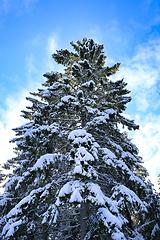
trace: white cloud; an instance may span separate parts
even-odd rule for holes
[[[135,121],[137,123],[140,125],[140,130],[134,133],[133,141],[139,149],[139,155],[144,159],[144,165],[148,170],[150,175],[149,177],[154,184],[158,191],[157,176],[160,171],[160,126],[159,122],[160,116],[158,110],[160,106],[160,98],[159,94],[160,90],[160,38],[158,38],[150,41],[139,46],[135,50],[135,55],[130,59],[124,59],[124,60],[119,72],[115,75],[114,79],[119,79],[123,78],[128,84],[127,88],[131,90],[132,100],[136,104],[134,107],[134,111],[128,106],[129,113]],[[130,105],[131,107],[134,105]]]
[[[139,94],[136,94],[135,99],[135,100],[137,104],[137,110],[145,112],[149,106],[150,105],[149,102],[147,91],[143,91],[143,89],[140,93],[139,91]]]
[[[27,88],[25,89],[23,88],[18,86],[18,90],[17,92],[7,96],[5,100],[6,108],[0,108],[0,136],[4,136],[0,139],[1,152],[0,150],[0,163],[3,163],[7,161],[7,159],[14,157],[13,149],[14,145],[8,142],[14,137],[14,131],[12,131],[12,128],[18,127],[27,121],[24,118],[20,117],[21,113],[21,111],[25,109],[26,106],[30,105],[30,102],[26,100],[26,97],[29,96],[29,92],[35,91],[40,84],[40,80],[42,84],[42,76],[40,76],[39,70],[36,65],[36,61],[35,57],[33,53],[32,53],[26,57],[26,74],[24,75],[25,81],[28,83],[26,84]],[[18,81],[16,84],[18,85]]]
[[[24,123],[24,119],[20,117],[20,111],[23,109],[25,109],[26,103],[26,102],[25,98],[27,90],[22,90],[22,91],[18,93],[13,96],[9,96],[6,100],[6,104],[7,106],[6,110],[2,109],[0,109],[1,116],[0,127],[0,137],[1,135],[0,142],[1,149],[0,154],[0,162],[1,164],[7,161],[7,159],[14,157],[13,148],[14,144],[9,144],[9,140],[10,140],[14,137],[14,133],[12,130],[12,128],[17,127],[23,124]]]
[[[138,90],[139,87],[144,86],[142,87],[148,89],[151,87],[156,84],[159,79],[160,81],[160,67],[159,69],[160,61],[160,39],[156,39],[158,40],[152,40],[148,42],[138,46],[135,51],[135,55],[130,59],[123,59],[124,61],[120,69],[119,76],[124,77],[125,79],[128,83],[131,90]]]
[[[131,94],[133,97],[137,105],[137,110],[145,112],[149,107],[154,109],[158,108],[159,104],[160,81],[160,67],[159,69],[160,63],[160,39],[152,40],[137,47],[135,51],[135,55],[130,59],[124,59],[123,63],[120,69],[120,72],[117,73],[114,78],[124,78],[128,85],[128,89],[131,90]]]
[[[159,123],[160,115],[156,115],[152,113],[151,113],[147,115],[149,116],[143,115],[135,115],[134,120],[135,118],[135,122],[139,124],[140,128],[141,129],[134,131],[136,132],[129,132],[129,138],[131,138],[133,143],[137,146],[139,150],[139,154],[138,155],[142,157],[144,164],[143,162],[144,167],[148,170],[149,175],[148,179],[149,178],[154,185],[154,188],[159,192],[158,179],[157,177],[160,172],[160,147],[159,149],[160,143],[160,125]],[[128,114],[123,114],[126,118],[131,119],[131,116],[127,115]],[[120,130],[123,132],[126,131],[128,132],[127,128],[125,128]]]
[[[138,115],[135,117],[137,122],[140,124],[140,130],[135,132],[133,139],[133,141],[139,149],[139,155],[143,157],[144,165],[147,169],[150,175],[149,178],[154,181],[153,182],[157,190],[158,190],[157,179],[157,177],[160,172],[160,147],[159,149],[160,143],[160,125],[159,123],[160,115],[155,115],[151,113],[146,117]]]
[[[25,99],[29,94],[29,92],[36,91],[36,90],[43,81],[44,80],[42,74],[42,69],[39,69],[40,66],[37,64],[36,57],[33,53],[30,53],[26,59],[26,80],[28,84],[27,89],[22,89],[24,88],[19,89],[17,93],[13,93],[12,95],[7,97],[5,101],[6,103],[6,109],[4,109],[0,108],[0,136],[2,136],[0,139],[0,144],[1,148],[0,155],[0,163],[3,163],[7,161],[7,159],[11,158],[14,156],[13,149],[14,144],[9,144],[9,140],[11,140],[14,136],[14,131],[12,131],[12,128],[17,127],[23,124],[26,120],[21,117],[20,118],[21,112],[22,109],[23,111],[27,105],[31,104]],[[48,70],[53,70],[53,63],[51,63],[51,61],[53,62],[51,55],[55,52],[57,48],[57,44],[56,37],[53,35],[48,38],[47,44],[46,51],[47,58],[44,60],[47,66],[49,66],[51,69]]]
[[[156,91],[157,84],[160,79],[160,71],[159,67],[160,61],[160,40],[158,39],[155,41],[151,41],[137,48],[135,56],[124,63],[121,68],[119,73],[115,75],[115,79],[124,77],[129,84],[128,89],[132,91],[134,98],[137,103],[138,114],[143,114],[142,112],[147,110],[151,105],[155,104],[154,108],[159,108],[160,100],[155,102],[152,98],[154,99],[154,94],[157,94]],[[8,98],[7,99],[7,110],[1,109],[1,115],[3,115],[3,119],[0,123],[0,135],[4,137],[0,141],[0,146],[2,146],[0,161],[5,162],[8,158],[13,157],[12,145],[7,142],[14,136],[14,132],[11,131],[11,128],[20,126],[24,120],[19,117],[21,110],[25,109],[26,104],[25,97],[28,96],[28,91],[32,91],[36,90],[38,84],[43,82],[42,76],[40,75],[43,69],[39,69],[39,65],[37,65],[36,55],[31,54],[26,58],[27,68],[27,73],[28,89],[22,91]],[[160,145],[160,126],[159,122],[160,116],[152,114],[148,114],[147,117],[143,118],[138,115],[135,118],[136,123],[140,124],[141,126],[140,130],[135,132],[135,135],[133,141],[140,150],[140,154],[145,162],[145,165],[150,174],[150,178],[157,187],[157,180],[156,176],[160,171],[159,161],[160,153],[159,147]],[[58,72],[63,67],[58,67],[54,65],[54,61],[51,56],[58,48],[58,35],[53,34],[48,37],[46,47],[46,56],[42,61],[44,64],[44,71],[51,71],[57,69]],[[41,41],[41,38],[35,38],[34,42]],[[109,59],[109,63],[114,64],[113,60]]]

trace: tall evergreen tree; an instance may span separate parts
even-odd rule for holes
[[[1,197],[0,204],[1,216],[0,220],[1,232],[1,239],[67,239],[88,240],[95,239],[99,240],[110,239],[114,240],[137,239],[157,239],[160,232],[158,196],[153,192],[151,184],[146,181],[147,172],[142,165],[142,161],[138,154],[138,149],[118,127],[120,124],[134,130],[140,128],[132,121],[125,118],[122,114],[131,98],[127,89],[124,80],[113,81],[109,78],[119,70],[120,64],[118,63],[111,67],[105,65],[106,58],[103,45],[99,45],[92,40],[85,38],[81,41],[71,42],[74,52],[62,49],[53,54],[53,59],[64,66],[64,73],[53,72],[44,74],[46,80],[42,88],[27,98],[32,104],[21,115],[29,121],[24,125],[14,129],[16,136],[12,141],[16,143],[17,156],[7,162],[6,166],[14,167],[13,173],[6,184],[4,193]]]

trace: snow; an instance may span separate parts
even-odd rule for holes
[[[40,198],[47,197],[45,196],[50,194],[49,190],[46,189],[41,195]]]
[[[113,215],[107,208],[101,207],[103,208],[99,208],[98,211],[100,218],[105,226],[110,230],[108,231],[113,233],[111,235],[112,239],[117,240],[126,240],[126,239],[121,229],[122,229],[123,222],[121,218],[118,216]]]
[[[117,225],[118,228],[121,228],[122,226],[122,222],[115,216],[106,208],[102,207],[104,208],[99,208],[98,211],[100,214],[100,218],[103,220],[104,224],[107,228],[111,225],[111,226],[116,225]]]
[[[34,133],[45,131],[46,131],[50,132],[55,133],[53,132],[58,133],[58,124],[54,123],[49,126],[50,125],[44,125],[36,127],[38,128],[32,129],[33,128],[29,129],[26,129],[24,136],[25,139],[28,135],[30,138],[32,137]]]
[[[22,209],[25,204],[33,204],[35,200],[36,195],[42,192],[46,191],[46,188],[47,190],[50,186],[50,183],[45,186],[46,187],[41,188],[41,187],[37,189],[32,190],[29,195],[28,195],[25,197],[13,208],[11,210],[7,215],[7,217],[8,219],[12,217],[13,216],[18,216],[20,212],[21,213],[22,213]]]
[[[113,234],[111,236],[113,240],[126,240],[126,239],[123,233],[119,231],[115,233],[111,233]],[[136,240],[136,239],[135,238],[135,240]],[[137,240],[138,240],[138,239],[137,238]],[[142,239],[141,238],[141,240],[142,240]]]
[[[73,174],[82,174],[82,166],[80,164],[78,167],[77,165],[74,169],[74,170]]]
[[[68,103],[69,100],[75,101],[76,99],[76,98],[70,95],[68,95],[61,98],[61,100],[62,102],[67,103]]]
[[[44,98],[45,97],[49,97],[51,93],[52,92],[48,89],[47,89],[45,90],[44,90],[42,94]]]
[[[54,164],[56,158],[60,156],[60,154],[46,154],[42,156],[41,156],[34,165],[31,169],[31,171],[36,171],[34,170],[41,169],[41,171],[44,167],[44,166],[52,164]]]
[[[50,225],[52,222],[55,223],[56,223],[57,217],[59,213],[57,209],[56,208],[55,204],[50,204],[47,211],[44,213],[43,212],[43,217],[42,224],[46,223],[48,220]]]
[[[92,95],[93,100],[94,99],[98,99],[98,96],[96,95]]]
[[[139,184],[144,188],[146,188],[146,186],[144,182],[132,172],[126,164],[121,160],[115,160],[115,164],[120,168],[123,174],[127,174],[128,175],[130,180],[135,182]]]
[[[45,197],[46,194],[49,194],[48,188],[49,189],[51,185],[50,183],[45,186],[45,187],[32,190],[29,195],[28,195],[21,200],[15,207],[11,209],[9,213],[7,214],[6,219],[7,220],[8,218],[8,221],[4,227],[2,233],[2,235],[5,235],[5,237],[8,237],[13,235],[16,230],[17,230],[20,225],[25,223],[24,219],[22,222],[23,216],[23,210],[25,207],[25,211],[26,209],[30,204],[34,204],[34,202],[37,198],[37,195],[41,194],[40,198]],[[19,220],[17,219],[20,218]],[[7,231],[7,235],[6,233]]]
[[[78,90],[77,93],[77,97],[79,95],[83,96],[83,91],[82,90]]]
[[[67,182],[62,188],[60,191],[58,196],[60,197],[64,197],[66,195],[70,194],[72,190],[72,183],[71,182]]]
[[[81,168],[82,170],[81,172],[79,168],[77,171],[76,166],[74,170],[70,172],[70,175],[76,175],[74,174],[78,173],[82,175],[88,177],[86,178],[94,179],[92,178],[96,179],[95,178],[97,179],[98,177],[97,173],[93,167],[92,166],[88,166],[88,168],[86,172],[83,168]],[[85,165],[87,164],[85,163],[84,163]]]
[[[2,235],[5,235],[5,238],[13,236],[13,235],[15,231],[15,229],[18,230],[18,228],[23,222],[21,219],[11,224],[7,224],[5,229],[5,227],[4,226],[2,233]],[[6,235],[5,234],[8,229],[8,231]]]
[[[114,167],[115,167],[114,159],[115,161],[116,159],[116,155],[111,151],[107,148],[101,148],[102,153],[104,156],[103,155],[103,160],[106,164],[111,166]]]
[[[82,199],[80,192],[79,193],[78,189],[75,189],[75,190],[72,194],[70,198],[70,201],[71,203],[76,202],[82,202],[83,201],[83,197]]]
[[[124,152],[123,150],[122,154],[122,158],[125,158],[123,159],[128,158],[133,160],[133,162],[137,163],[137,159],[129,152]]]
[[[105,196],[101,190],[99,185],[97,184],[91,183],[87,183],[87,187],[89,191],[90,196],[89,194],[88,199],[89,200],[93,203],[94,203],[98,205],[105,206],[106,200],[107,202],[107,197]]]
[[[85,147],[79,147],[77,152],[75,156],[75,160],[78,161],[76,160],[83,162],[94,161],[94,157],[87,151]]]
[[[76,140],[75,139],[75,138],[79,137],[83,137],[82,138],[86,136],[86,135],[91,136],[91,134],[89,134],[85,131],[87,130],[79,129],[78,130],[74,130],[69,134],[68,139],[72,141]]]
[[[77,144],[80,148],[81,145],[86,144],[88,145],[88,143],[93,145],[94,151],[96,147],[98,147],[94,141],[94,139],[91,134],[87,133],[86,130],[82,129],[77,129],[79,130],[74,130],[69,134],[68,139],[69,140],[71,141],[73,145]],[[84,151],[85,152],[84,148],[81,149],[79,148],[80,149],[79,152],[81,151],[82,155],[84,154],[82,152]]]
[[[108,109],[103,111],[105,112],[105,113],[109,115],[110,114],[116,114],[118,112],[116,110],[112,109]]]
[[[77,137],[73,142],[74,146],[76,144],[80,145],[84,143],[85,141],[86,143],[86,139],[85,138]]]
[[[50,88],[50,90],[55,90],[59,89],[62,84],[58,82],[55,82]]]
[[[143,201],[141,201],[141,199],[131,190],[125,186],[123,185],[118,185],[120,186],[115,186],[114,189],[114,193],[113,193],[111,198],[117,200],[118,206],[123,206],[124,202],[124,200],[130,203],[134,209],[137,205],[140,209],[141,207],[141,211],[148,212],[146,207],[147,203]]]
[[[61,199],[61,197],[65,197],[65,195],[71,195],[69,201],[69,202],[73,203],[74,202],[81,202],[83,201],[83,197],[82,199],[80,192],[83,192],[84,191],[84,187],[82,183],[80,181],[76,180],[76,181],[67,182],[61,189],[58,195],[58,196],[57,200],[55,204],[57,205],[55,206],[59,206],[61,203],[60,197]]]
[[[79,64],[83,66],[84,63],[87,63],[89,68],[91,68],[90,61],[89,63],[88,59],[84,59],[83,61],[78,61]],[[90,50],[87,48],[86,48],[86,49]],[[83,51],[83,50],[82,49],[82,51]]]
[[[152,237],[155,236],[157,231],[160,231],[160,229],[158,224],[157,222],[153,229],[151,235]]]
[[[74,159],[70,155],[70,160],[75,162],[75,166],[73,170],[71,170],[70,175],[80,174],[84,176],[86,176],[91,179],[92,178],[97,178],[98,176],[95,170],[91,164],[91,162],[93,162],[98,159],[98,154],[97,156],[99,146],[95,141],[91,134],[87,133],[86,130],[82,129],[77,129],[79,130],[74,130],[69,134],[68,138],[72,143],[75,154]],[[90,146],[89,149],[88,151],[88,146]],[[86,167],[87,165],[87,169],[86,171]]]
[[[114,213],[115,212],[117,215],[118,213],[115,207],[116,207],[116,202],[113,200],[112,200],[104,195],[99,185],[91,182],[85,183],[78,181],[80,180],[74,180],[76,181],[67,182],[61,189],[58,195],[57,202],[56,200],[56,204],[58,207],[61,203],[60,197],[65,197],[66,195],[70,196],[69,198],[69,202],[80,202],[88,200],[91,202],[96,204],[96,205],[105,207],[106,201],[110,207]],[[82,198],[81,193],[86,191],[90,194],[87,195],[85,199]]]
[[[88,128],[91,124],[91,126],[96,126],[101,124],[106,125],[109,119],[109,115],[110,114],[106,113],[102,112],[104,113],[98,112],[97,115],[100,114],[100,116],[97,116],[92,119],[92,121],[88,122],[87,124]]]
[[[95,82],[92,80],[91,80],[87,82],[82,84],[82,87],[87,87],[87,88],[91,86],[95,87]]]
[[[14,176],[10,179],[9,179],[5,185],[5,192],[8,192],[10,189],[11,191],[11,189],[16,183],[16,182],[20,180],[22,178],[19,176]]]
[[[96,101],[92,99],[88,98],[86,100],[86,106],[90,106],[88,105],[92,106],[96,106]]]
[[[106,118],[103,116],[98,116],[100,117],[95,117],[94,120],[97,124],[107,124]],[[108,120],[108,115],[107,118]]]
[[[112,159],[116,159],[116,155],[111,151],[107,148],[101,148],[101,150],[103,154],[103,156],[104,154],[106,158]]]
[[[108,138],[107,141],[108,139],[108,144],[112,146],[113,150],[114,148],[117,153],[123,152],[123,151],[122,147],[114,142]]]
[[[96,160],[98,160],[98,150],[100,147],[98,143],[96,142],[94,142],[91,148],[92,155],[93,155]]]
[[[88,112],[89,113],[95,115],[93,114],[98,114],[99,112],[100,111],[96,108],[93,108],[89,106],[85,106]]]
[[[76,165],[72,171],[71,170],[70,175],[80,174],[84,176],[87,176],[89,178],[97,178],[98,176],[95,170],[95,169],[88,163],[93,161],[95,160],[93,156],[83,147],[79,147],[81,148],[78,148],[74,159]],[[84,166],[86,167],[87,165],[87,170],[84,170]],[[93,152],[94,150],[94,155],[96,155],[96,153],[94,149]],[[82,163],[84,164],[82,168],[82,166],[81,162]],[[69,160],[73,160],[71,156],[71,159]]]

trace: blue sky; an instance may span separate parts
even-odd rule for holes
[[[160,173],[160,79],[160,4],[159,0],[113,0],[104,0],[98,1],[84,0],[78,1],[66,0],[0,0],[0,109],[0,161],[1,163],[14,156],[12,151],[13,145],[8,143],[15,133],[10,130],[20,125],[24,122],[20,117],[20,112],[28,104],[25,99],[29,91],[35,91],[44,82],[43,73],[50,71],[58,71],[62,68],[56,65],[51,58],[52,53],[57,49],[66,48],[71,49],[69,42],[72,41],[80,40],[84,37],[92,38],[97,42],[105,45],[105,52],[108,57],[107,62],[110,66],[118,61],[122,63],[120,72],[115,75],[116,79],[124,78],[128,85],[128,89],[131,90],[132,102],[128,104],[126,115],[140,125],[140,130],[135,132],[130,135],[139,149],[139,154],[143,157],[144,163],[150,174],[150,178],[157,188],[157,180],[156,176]]]

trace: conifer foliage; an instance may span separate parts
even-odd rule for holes
[[[135,130],[140,127],[122,115],[127,103],[131,101],[130,93],[126,88],[126,83],[122,80],[112,81],[110,77],[119,70],[120,64],[118,63],[111,67],[105,65],[106,58],[103,45],[99,45],[92,40],[85,38],[81,41],[71,42],[74,52],[62,49],[53,54],[53,58],[57,64],[64,65],[64,73],[53,72],[44,74],[46,81],[36,93],[32,93],[27,99],[32,105],[22,112],[22,116],[29,122],[15,129],[16,137],[10,141],[16,142],[17,156],[6,163],[6,167],[14,167],[13,173],[5,185],[5,190],[0,199],[0,219],[1,239],[36,239],[40,240],[59,239],[101,240],[108,239],[114,240],[137,239],[158,239],[160,232],[159,211],[158,198],[151,185],[146,182],[147,172],[142,165],[142,161],[138,154],[138,149],[118,127],[120,125],[124,126],[131,130]]]

